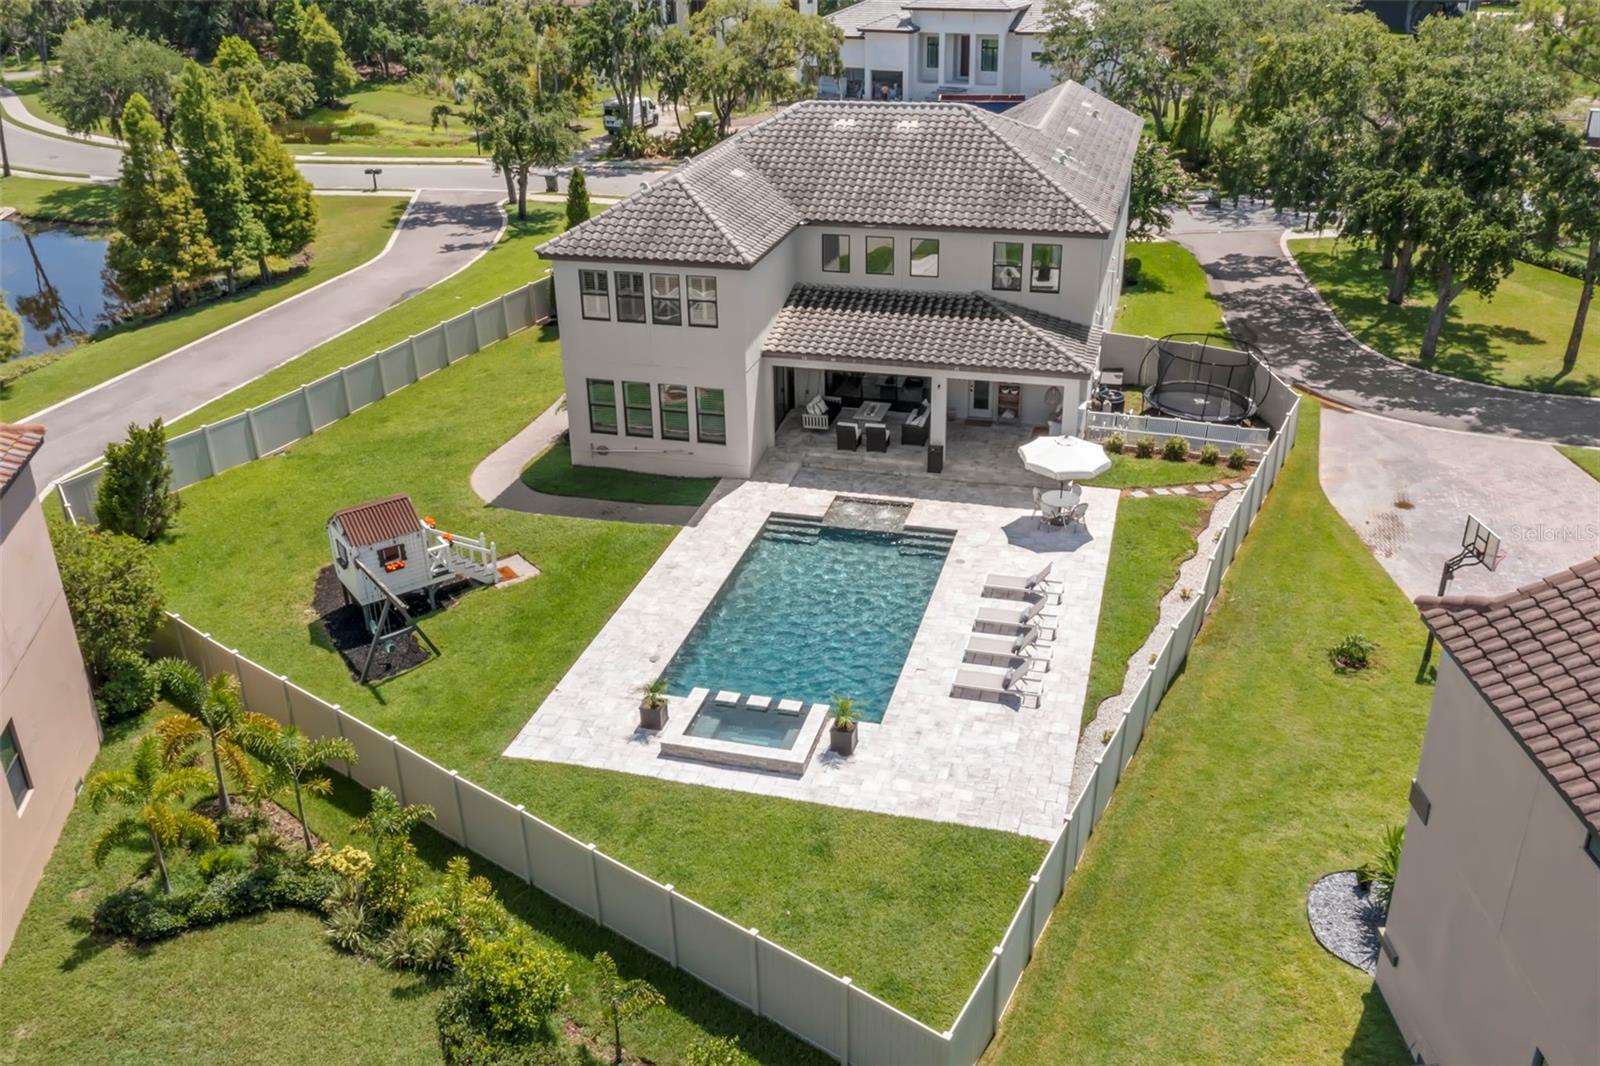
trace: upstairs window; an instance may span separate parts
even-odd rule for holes
[[[682,325],[681,282],[678,274],[651,274],[652,320],[655,324]]]
[[[1062,246],[1058,244],[1033,244],[1032,249],[1032,262],[1030,276],[1030,290],[1036,292],[1059,293],[1062,255]]]
[[[910,243],[911,253],[910,275],[920,277],[939,277],[939,240],[928,238],[912,238]]]
[[[644,274],[635,272],[617,272],[613,275],[616,292],[616,319],[620,322],[646,323],[646,307]]]
[[[821,238],[821,269],[825,272],[835,272],[848,273],[850,269],[850,240],[849,235],[823,234]]]
[[[587,386],[591,432],[598,434],[616,435],[618,429],[616,395],[615,383],[611,380],[587,379]]]
[[[686,441],[690,439],[689,428],[688,389],[685,385],[661,384],[658,389],[661,435],[664,439]]]
[[[687,275],[689,325],[701,327],[716,327],[718,323],[717,292],[717,279],[713,276],[703,276]]]
[[[866,240],[866,273],[876,275],[891,275],[895,274],[894,255],[894,237],[868,236]]]
[[[609,320],[610,316],[607,276],[604,271],[580,270],[580,284],[582,311],[582,317],[586,319]]]
[[[1019,242],[993,242],[992,289],[1002,291],[1020,291],[1022,286],[1023,244]]]
[[[16,809],[20,810],[26,797],[32,788],[31,780],[16,735],[13,723],[7,723],[0,735],[0,769],[3,769]]]

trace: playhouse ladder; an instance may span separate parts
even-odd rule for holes
[[[446,573],[487,584],[494,584],[498,579],[498,558],[495,543],[487,541],[482,532],[476,539],[433,530],[433,543],[428,550],[430,573],[442,576]]]

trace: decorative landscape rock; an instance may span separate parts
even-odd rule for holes
[[[1307,904],[1308,918],[1313,933],[1320,944],[1338,958],[1370,974],[1375,973],[1379,949],[1378,928],[1385,921],[1386,911],[1359,882],[1355,871],[1341,871],[1326,875],[1314,882],[1308,894]]]

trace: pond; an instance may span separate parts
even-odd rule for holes
[[[0,289],[4,290],[6,304],[20,316],[23,326],[23,357],[74,345],[81,335],[91,334],[116,319],[122,302],[103,274],[111,231],[76,227],[51,226],[0,220]]]

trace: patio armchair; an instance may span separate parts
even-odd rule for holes
[[[835,424],[837,450],[855,451],[860,443],[860,429],[856,423],[848,421],[840,421]]]
[[[901,441],[902,445],[921,446],[928,444],[929,409],[927,403],[923,402],[911,414],[903,425],[901,432]]]
[[[802,428],[809,430],[826,431],[837,412],[828,405],[824,397],[818,395],[808,402],[802,410],[801,420]]]
[[[1054,505],[1043,502],[1041,489],[1034,487],[1033,494],[1034,510],[1039,519],[1041,525],[1052,525],[1059,521],[1062,514],[1061,509]]]
[[[870,452],[885,452],[889,449],[890,439],[889,430],[885,424],[880,422],[869,422],[864,425],[865,442],[866,450]]]
[[[1025,665],[1019,665],[1006,670],[985,669],[978,667],[963,667],[957,670],[951,689],[951,697],[1000,701],[1008,697],[1015,697],[1023,706],[1031,698],[1035,707],[1040,705],[1042,690],[1037,680],[1027,677]]]
[[[1068,511],[1062,513],[1061,517],[1064,525],[1069,528],[1074,525],[1086,528],[1085,519],[1089,505],[1084,502],[1079,502]]]

